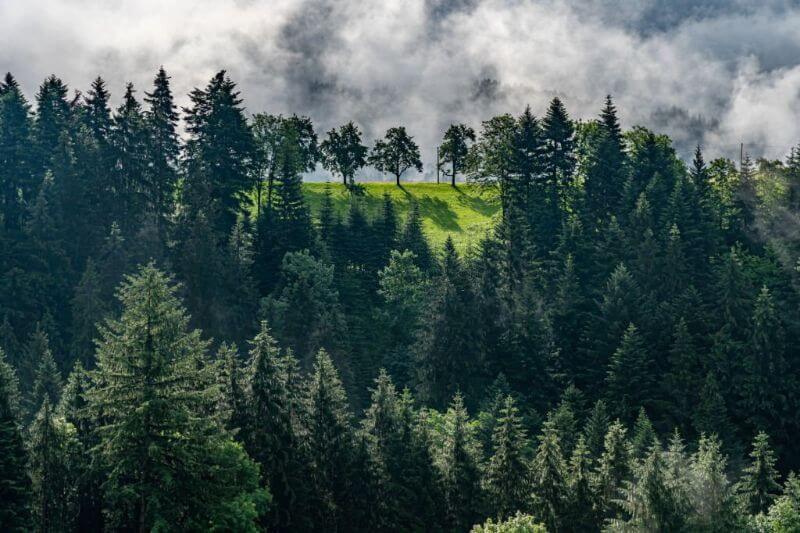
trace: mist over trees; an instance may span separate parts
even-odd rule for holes
[[[624,131],[610,95],[594,120],[573,121],[562,100],[489,118],[479,125],[453,124],[443,132],[438,158],[449,189],[474,188],[501,207],[492,229],[470,246],[435,245],[426,237],[419,203],[403,217],[387,194],[376,211],[367,209],[358,173],[367,164],[392,176],[399,187],[406,172],[423,168],[413,133],[399,125],[368,141],[352,121],[319,137],[309,117],[245,113],[242,95],[224,70],[191,93],[187,108],[177,109],[167,73],[161,68],[143,97],[129,84],[116,109],[102,77],[74,97],[58,77],[47,77],[30,102],[10,73],[0,84],[0,529],[7,531],[421,531],[796,531],[800,527],[799,374],[800,308],[800,145],[783,161],[710,159],[698,147],[691,162],[679,160],[669,138],[638,126]],[[312,211],[302,180],[320,164],[332,174],[348,198],[342,211],[330,189]]]

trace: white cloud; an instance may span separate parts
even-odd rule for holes
[[[707,145],[709,155],[735,156],[740,140],[747,143],[754,155],[782,157],[789,146],[800,140],[800,84],[800,9],[796,1],[717,0],[700,4],[686,0],[664,1],[583,0],[575,2],[551,0],[285,0],[0,0],[0,65],[15,74],[31,97],[43,77],[54,72],[76,89],[86,89],[93,77],[102,73],[117,97],[129,79],[143,92],[162,63],[173,77],[173,88],[183,104],[191,87],[204,85],[215,71],[225,67],[239,84],[249,111],[292,112],[312,115],[320,132],[352,118],[361,125],[370,140],[394,124],[404,124],[417,138],[429,163],[442,130],[453,120],[475,124],[497,112],[520,112],[527,103],[540,114],[554,94],[563,97],[574,117],[595,117],[607,92],[615,95],[625,125],[649,125],[670,134],[683,151],[698,141]]]

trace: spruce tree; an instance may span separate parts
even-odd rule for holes
[[[161,66],[153,81],[153,91],[145,93],[144,100],[148,107],[144,114],[148,133],[147,146],[147,161],[149,165],[143,192],[145,197],[147,211],[156,215],[160,237],[164,237],[163,233],[174,208],[174,192],[177,186],[178,174],[178,159],[180,155],[180,140],[177,132],[178,124],[178,116],[170,84],[170,78]]]
[[[487,467],[485,478],[486,491],[491,508],[501,520],[519,511],[526,511],[530,504],[531,483],[529,462],[526,456],[530,445],[513,397],[509,395],[504,400],[504,404],[499,413],[500,417],[496,422],[492,439],[492,454]]]
[[[574,151],[575,147],[574,128],[565,107],[559,98],[555,97],[550,103],[546,114],[542,121],[543,139],[544,143],[543,150],[543,171],[548,177],[550,186],[557,190],[558,208],[565,211],[572,199],[575,162]]]
[[[631,447],[626,436],[627,431],[620,421],[616,420],[611,424],[605,437],[604,448],[596,469],[596,478],[597,490],[600,500],[599,507],[604,518],[609,518],[615,516],[618,509],[616,501],[625,482],[631,479],[632,466],[631,461]]]
[[[187,163],[187,176],[184,188],[184,200],[193,211],[210,202],[213,208],[212,227],[221,235],[227,235],[235,222],[238,215],[250,203],[249,194],[254,184],[251,171],[257,154],[251,129],[247,122],[236,85],[223,70],[214,75],[204,90],[197,88],[190,93],[191,107],[184,109],[189,136],[186,147]]]
[[[630,323],[617,350],[609,362],[606,380],[606,397],[614,412],[619,418],[631,422],[637,409],[653,399],[652,378],[652,372],[649,356],[642,337],[634,325]]]
[[[20,532],[29,530],[31,514],[31,488],[27,470],[28,459],[20,431],[20,413],[18,383],[14,370],[6,360],[5,353],[0,348],[0,447],[3,451],[0,455],[0,527],[5,531]]]
[[[759,432],[753,440],[752,449],[750,453],[751,463],[744,470],[743,474],[736,487],[736,491],[742,504],[748,512],[752,514],[765,513],[780,491],[778,480],[779,475],[775,467],[776,457],[769,443],[769,438],[765,432]]]
[[[596,508],[596,494],[592,485],[592,474],[590,467],[592,459],[584,437],[580,436],[572,453],[568,467],[568,477],[569,497],[568,510],[565,514],[565,529],[576,531],[587,531],[595,529],[599,526]]]
[[[399,250],[407,250],[411,252],[415,255],[417,264],[423,272],[430,272],[433,266],[433,257],[422,227],[422,222],[418,203],[413,201],[401,233],[399,245]]]
[[[347,397],[336,369],[330,357],[324,350],[319,350],[307,385],[306,406],[306,428],[309,453],[310,480],[314,507],[312,511],[313,522],[315,530],[347,530],[351,515],[353,511],[351,501],[354,496],[351,492],[353,461],[353,433]]]
[[[260,330],[251,343],[246,400],[248,404],[244,406],[231,405],[232,415],[239,419],[239,438],[243,441],[250,456],[261,465],[262,476],[274,499],[274,503],[267,521],[271,527],[282,530],[304,524],[300,506],[303,502],[302,478],[304,458],[300,447],[298,431],[300,398],[292,387],[291,365],[290,356],[281,356],[275,341],[271,336],[266,322],[262,322]],[[229,373],[227,387],[230,394],[235,395],[237,387],[234,363],[229,360],[226,365]],[[227,401],[236,402],[235,396]]]
[[[568,475],[565,461],[561,449],[558,434],[550,423],[546,423],[539,440],[539,444],[532,465],[534,508],[534,514],[542,519],[549,530],[558,531],[563,527],[564,516],[569,502],[568,481]]]
[[[606,403],[602,400],[598,400],[595,404],[591,412],[584,428],[584,435],[589,453],[593,461],[599,460],[603,451],[605,436],[608,431],[611,420],[607,410]]]
[[[480,484],[481,472],[474,436],[469,425],[469,418],[461,394],[455,394],[445,416],[444,439],[438,462],[441,473],[445,497],[446,513],[446,523],[451,530],[464,530],[479,522],[483,515],[485,496]]]
[[[78,509],[78,462],[84,459],[78,455],[79,446],[74,427],[63,419],[56,416],[49,399],[45,397],[41,407],[30,429],[31,471],[33,498],[34,521],[38,531],[71,531],[75,526],[74,522]]]
[[[129,276],[117,292],[123,309],[119,318],[109,321],[101,330],[101,339],[98,345],[98,368],[93,372],[94,388],[89,392],[90,408],[102,413],[102,423],[97,429],[98,444],[93,450],[96,459],[108,468],[104,488],[109,527],[147,529],[167,526],[191,529],[205,523],[207,528],[237,522],[243,529],[252,529],[254,520],[263,509],[268,495],[257,487],[257,470],[241,448],[233,443],[215,419],[200,414],[213,410],[217,394],[213,365],[205,364],[207,345],[197,330],[188,331],[189,318],[177,298],[169,277],[150,265]],[[180,435],[180,439],[164,437],[168,435]]]
[[[721,450],[721,442],[714,436],[701,435],[697,452],[692,456],[690,466],[691,475],[690,480],[690,499],[693,509],[690,519],[689,526],[694,530],[718,533],[735,530],[740,527],[737,505],[732,486],[728,479],[727,472],[727,461]]]
[[[633,436],[631,443],[632,447],[632,454],[634,458],[641,461],[645,459],[650,453],[651,449],[655,446],[659,446],[658,438],[652,423],[648,417],[643,406],[639,411],[637,418],[634,425]]]
[[[37,191],[35,179],[35,155],[31,141],[32,122],[30,108],[17,82],[9,72],[2,83],[2,90],[0,96],[0,185],[0,211],[5,229],[10,232],[21,231],[25,220],[25,204],[32,201]]]

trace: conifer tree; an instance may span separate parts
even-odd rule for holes
[[[611,421],[607,411],[606,403],[602,400],[598,400],[595,404],[586,422],[584,429],[584,436],[588,450],[593,461],[598,460],[603,452],[605,437]]]
[[[648,417],[643,406],[639,411],[637,418],[634,425],[633,437],[631,442],[632,448],[632,456],[638,460],[644,460],[650,453],[651,449],[655,446],[659,446],[658,438],[652,423]]]
[[[36,95],[36,116],[34,126],[34,134],[38,151],[39,166],[38,170],[42,172],[53,164],[58,146],[61,141],[61,136],[67,133],[72,117],[72,110],[68,98],[68,89],[61,79],[52,74],[41,85]]]
[[[753,514],[764,513],[780,492],[780,486],[778,482],[779,475],[775,467],[776,457],[770,446],[767,434],[760,431],[753,440],[752,449],[750,453],[751,463],[744,470],[742,477],[736,487],[736,491],[742,504],[749,513]]]
[[[690,466],[691,475],[690,482],[690,499],[693,509],[690,519],[689,527],[699,531],[718,532],[732,531],[740,527],[738,514],[733,489],[727,477],[727,461],[721,450],[721,442],[714,436],[701,435],[697,452],[692,456]]]
[[[178,116],[170,84],[170,79],[162,65],[153,80],[153,91],[145,93],[144,101],[149,106],[144,115],[147,127],[147,159],[149,166],[144,187],[144,193],[147,211],[156,215],[160,235],[164,238],[163,231],[174,208],[174,194],[178,178],[178,159],[180,155],[180,143],[177,131],[178,125]]]
[[[31,467],[34,519],[37,531],[68,531],[72,530],[77,512],[78,497],[77,462],[82,459],[77,453],[79,445],[75,433],[75,428],[61,418],[56,417],[49,399],[45,397],[41,407],[30,429]]]
[[[103,423],[97,428],[98,444],[94,449],[96,459],[109,468],[104,490],[110,527],[148,529],[167,524],[192,529],[205,523],[207,528],[236,522],[244,530],[253,529],[253,521],[263,509],[268,495],[257,487],[257,469],[242,450],[231,441],[215,419],[199,415],[213,410],[217,395],[212,365],[205,364],[207,343],[201,340],[199,331],[188,331],[189,318],[177,298],[169,278],[151,265],[141,268],[135,276],[128,277],[118,293],[123,310],[119,318],[108,322],[102,329],[98,350],[98,368],[93,375],[96,386],[89,392],[90,406],[103,414]],[[162,435],[181,435],[180,439],[166,439]]]
[[[75,288],[75,292],[71,302],[72,306],[73,329],[71,351],[73,357],[85,366],[93,365],[94,340],[97,336],[96,325],[100,323],[106,315],[107,309],[106,296],[103,292],[101,280],[94,261],[89,259],[78,283]]]
[[[620,206],[624,185],[626,181],[626,156],[623,145],[622,132],[612,98],[608,96],[592,141],[591,152],[585,178],[585,191],[587,204],[596,219],[602,219],[614,212]]]
[[[479,368],[478,354],[476,347],[473,318],[473,293],[464,276],[462,262],[449,238],[445,243],[444,256],[440,265],[441,273],[436,282],[437,289],[430,312],[431,316],[426,318],[426,325],[420,336],[416,349],[419,377],[419,388],[421,396],[436,407],[442,407],[450,396],[460,390],[472,393]]]
[[[45,343],[42,347],[34,377],[33,389],[31,399],[31,405],[41,404],[46,398],[52,406],[57,404],[61,395],[62,383],[61,375],[57,367],[50,350],[46,342],[46,336],[44,336]],[[34,413],[36,408],[33,407]]]
[[[542,519],[549,530],[558,531],[563,527],[564,516],[569,500],[567,469],[561,449],[557,432],[550,424],[546,422],[532,465],[534,508],[534,514]]]
[[[0,455],[0,526],[4,531],[19,532],[29,530],[31,513],[31,488],[27,470],[28,459],[20,431],[20,418],[19,393],[17,379],[13,369],[6,360],[5,353],[0,348],[0,447],[3,451]]]
[[[446,520],[449,528],[456,530],[463,530],[480,521],[483,513],[485,496],[480,485],[481,473],[474,437],[469,426],[469,418],[462,396],[457,393],[450,404],[445,417],[444,442],[438,462],[442,477],[446,508]]]
[[[546,114],[542,121],[543,138],[544,144],[543,148],[544,164],[543,173],[547,175],[550,185],[557,191],[558,205],[560,209],[565,211],[572,199],[575,162],[574,147],[575,149],[574,128],[565,107],[559,98],[555,97],[550,103]]]
[[[619,491],[630,478],[632,469],[631,460],[631,448],[626,436],[627,431],[620,421],[616,420],[610,426],[604,440],[604,448],[596,469],[597,473],[596,477],[597,489],[600,500],[600,507],[603,517],[608,518],[614,516],[617,510],[616,501],[619,496]]]
[[[14,77],[9,72],[2,83],[2,90],[0,94],[0,185],[0,212],[6,230],[12,232],[22,230],[25,218],[25,202],[31,202],[37,191],[36,183],[34,179],[35,157],[31,143],[31,131],[33,126],[31,118],[30,107]]]
[[[332,360],[324,350],[319,350],[307,387],[306,406],[306,426],[309,455],[310,478],[314,501],[313,518],[314,528],[318,530],[347,530],[352,510],[351,500],[353,432],[346,394]]]
[[[592,530],[598,527],[598,519],[595,507],[597,498],[592,486],[591,457],[584,437],[580,436],[572,453],[568,467],[568,477],[569,497],[568,510],[565,516],[565,529],[577,531],[585,531]]]
[[[488,464],[485,480],[487,494],[491,507],[500,519],[508,518],[518,511],[525,511],[529,508],[531,487],[530,466],[527,457],[529,442],[513,397],[509,395],[505,399],[495,426],[492,438],[492,455]]]
[[[256,148],[250,127],[247,122],[236,85],[223,70],[214,75],[204,90],[197,88],[190,93],[191,107],[184,109],[186,114],[187,130],[190,136],[186,146],[187,158],[187,181],[184,187],[184,200],[193,211],[210,202],[213,209],[212,227],[221,235],[227,235],[235,222],[238,215],[250,201],[248,196],[254,184],[252,169],[256,155]]]
[[[725,400],[713,372],[708,372],[699,395],[699,402],[692,415],[692,423],[697,434],[716,435],[720,440],[727,451],[736,446],[735,435],[729,417]]]
[[[608,403],[612,406],[614,413],[623,420],[632,421],[638,406],[642,407],[644,403],[652,400],[652,379],[649,356],[645,347],[644,340],[634,325],[630,324],[623,337],[619,347],[609,362],[606,380],[606,394]]]
[[[266,322],[262,322],[260,330],[251,343],[247,405],[238,407],[240,428],[239,437],[244,443],[250,456],[261,465],[262,475],[274,499],[268,520],[270,526],[280,530],[299,526],[304,523],[300,510],[303,499],[302,483],[304,458],[301,451],[298,434],[299,410],[297,391],[292,389],[290,356],[280,356],[277,344],[270,334]],[[236,382],[236,373],[230,360],[227,364],[230,393],[235,394]],[[233,416],[237,415],[237,406],[232,404]],[[236,402],[235,396],[228,401]]]
[[[430,272],[433,266],[433,257],[427,240],[423,231],[421,217],[418,203],[413,202],[410,209],[401,233],[399,245],[399,249],[411,251],[415,256],[417,264],[423,272]]]

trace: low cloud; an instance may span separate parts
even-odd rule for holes
[[[500,112],[520,113],[528,103],[540,115],[553,95],[563,98],[574,118],[596,117],[606,93],[615,95],[624,125],[640,124],[671,135],[683,156],[697,143],[704,144],[708,156],[737,157],[740,141],[753,156],[782,157],[800,138],[800,4],[795,1],[715,0],[701,4],[687,0],[630,2],[623,0],[385,0],[377,3],[352,0],[113,0],[29,0],[0,2],[0,65],[16,74],[30,97],[47,74],[56,73],[75,89],[85,90],[94,76],[102,75],[118,97],[127,81],[133,81],[141,91],[148,89],[156,69],[163,64],[173,78],[173,87],[183,105],[191,88],[204,85],[215,71],[224,67],[239,84],[249,112],[297,113],[311,115],[321,133],[350,119],[361,125],[369,142],[393,125],[405,125],[419,142],[430,174],[437,143],[449,122],[463,121],[479,127],[480,121]]]

